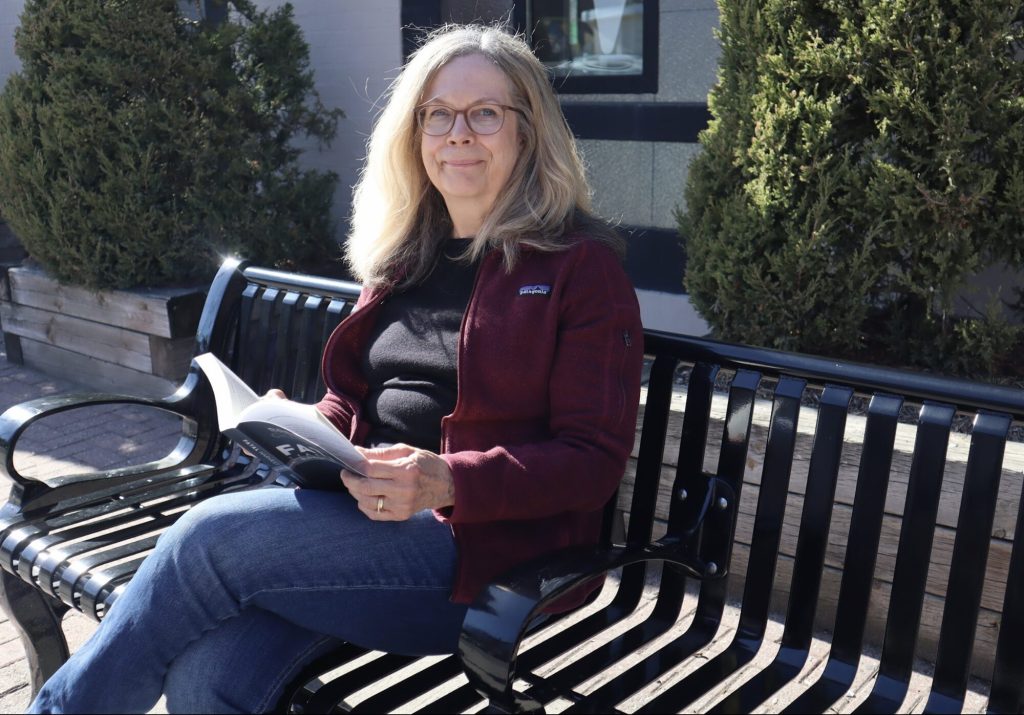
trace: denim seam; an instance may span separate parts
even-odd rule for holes
[[[267,712],[272,700],[278,700],[283,694],[282,690],[287,681],[293,679],[298,673],[291,673],[294,667],[303,663],[307,658],[324,644],[334,639],[330,636],[325,636],[311,644],[308,648],[293,658],[281,672],[264,698],[254,712]]]

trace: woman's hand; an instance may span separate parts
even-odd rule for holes
[[[454,481],[448,464],[437,454],[401,444],[378,449],[357,448],[367,460],[367,477],[362,477],[347,471],[341,473],[343,483],[356,500],[361,511],[373,520],[401,521],[424,509],[435,509],[454,505]]]

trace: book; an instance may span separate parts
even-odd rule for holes
[[[238,443],[243,449],[274,467],[284,470],[289,478],[300,486],[310,488],[344,490],[339,474],[342,468],[365,477],[365,460],[350,441],[313,405],[272,397],[260,397],[240,378],[212,353],[204,353],[194,359],[206,376],[214,394],[219,431]]]

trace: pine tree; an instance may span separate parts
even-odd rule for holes
[[[708,99],[713,118],[700,140],[704,149],[692,164],[679,224],[688,246],[687,288],[703,315],[722,338],[817,353],[878,357],[890,361],[972,372],[997,370],[1021,335],[1000,312],[980,305],[978,319],[964,320],[954,315],[954,299],[970,275],[991,263],[1020,264],[1024,249],[1024,68],[1022,53],[1024,5],[1020,0],[804,0],[719,0],[722,55],[719,80]]]
[[[336,175],[300,169],[294,139],[305,136],[329,143],[341,112],[324,108],[314,88],[307,47],[287,5],[272,12],[260,12],[247,0],[232,0],[229,20],[216,26],[182,15],[177,0],[27,0],[15,38],[22,71],[11,75],[0,97],[0,209],[31,255],[59,279],[98,288],[174,283],[212,275],[220,255],[233,253],[265,263],[304,267],[336,254],[329,214]]]

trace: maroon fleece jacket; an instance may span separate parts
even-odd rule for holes
[[[454,477],[455,506],[434,512],[453,529],[459,561],[451,600],[468,604],[489,581],[515,565],[558,548],[597,543],[603,507],[619,484],[634,441],[644,337],[636,295],[615,252],[596,241],[583,238],[562,252],[523,250],[513,271],[505,271],[500,252],[493,250],[484,255],[461,327],[458,356],[458,397],[454,412],[442,419],[442,454]],[[386,290],[363,291],[353,313],[332,333],[322,358],[327,393],[317,407],[358,445],[370,428],[361,418],[361,405],[368,387],[359,365],[379,307],[387,298]]]

